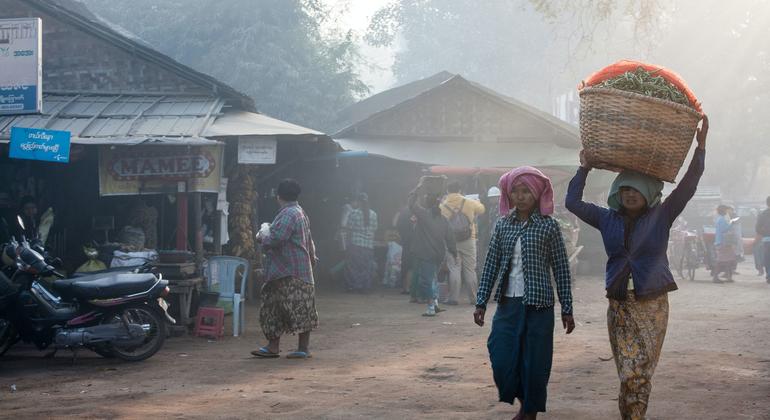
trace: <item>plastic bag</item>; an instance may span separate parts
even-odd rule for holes
[[[96,249],[88,247],[83,247],[83,250],[88,260],[83,264],[76,269],[75,272],[80,273],[85,273],[102,271],[107,269],[107,266],[101,261],[97,259],[98,255],[98,251]]]
[[[259,231],[257,235],[261,238],[269,237],[270,235],[270,224],[268,223],[262,223]]]

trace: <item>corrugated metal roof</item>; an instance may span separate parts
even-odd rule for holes
[[[147,94],[103,94],[47,93],[43,99],[43,114],[0,117],[0,140],[9,140],[11,127],[31,127],[70,131],[73,143],[90,144],[135,144],[143,142],[165,142],[177,144],[188,144],[184,141],[199,142],[205,141],[203,133],[220,113],[224,104],[221,98],[202,96]]]

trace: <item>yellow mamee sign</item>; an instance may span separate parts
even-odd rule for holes
[[[222,168],[222,147],[214,146],[181,147],[176,146],[130,146],[126,147],[102,147],[99,151],[100,196],[158,194],[173,193],[178,192],[180,183],[184,183],[186,192],[210,192],[215,193],[219,191]]]

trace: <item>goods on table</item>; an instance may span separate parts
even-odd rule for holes
[[[581,138],[587,159],[594,167],[616,171],[633,170],[669,182],[674,181],[690,148],[698,122],[701,118],[700,105],[697,99],[681,78],[674,73],[661,67],[632,61],[623,61],[596,72],[581,84],[580,95],[581,104],[580,121]]]
[[[128,225],[123,227],[118,235],[118,242],[122,244],[122,248],[126,251],[142,251],[145,247],[145,235],[144,230],[138,227]]]
[[[421,177],[419,184],[423,192],[423,193],[438,196],[442,196],[446,194],[446,188],[447,178],[442,175],[440,176],[425,176]]]

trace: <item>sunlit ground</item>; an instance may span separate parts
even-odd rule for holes
[[[160,418],[348,418],[433,419],[508,418],[514,413],[508,405],[497,403],[484,343],[490,327],[479,328],[472,324],[472,306],[454,307],[432,319],[419,316],[424,309],[390,290],[365,296],[321,293],[318,300],[322,326],[312,337],[313,360],[256,360],[249,355],[259,336],[255,307],[249,307],[247,336],[214,342],[190,337],[170,339],[162,352],[146,362],[131,364],[109,361],[84,351],[74,365],[64,351],[51,361],[28,349],[17,348],[0,361],[0,411],[9,418],[71,417],[88,418],[136,418],[156,415]],[[696,282],[679,281],[680,290],[671,295],[671,319],[662,358],[655,376],[650,419],[766,419],[770,410],[770,288],[747,262],[733,284],[712,285],[705,271],[699,271]],[[555,358],[549,391],[549,410],[542,419],[616,419],[616,378],[607,337],[601,281],[596,278],[578,278],[575,289],[577,331],[566,337],[557,324]],[[284,353],[297,345],[292,337],[281,345]]]

